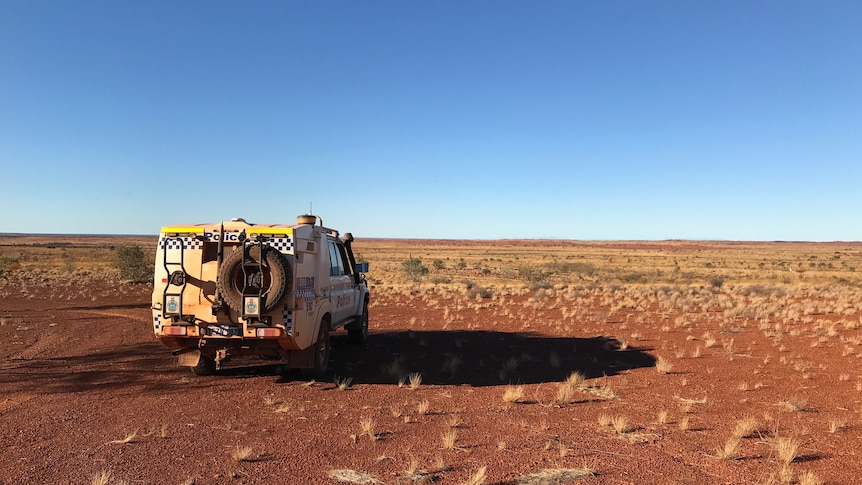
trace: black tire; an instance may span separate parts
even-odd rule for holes
[[[216,365],[215,360],[207,356],[202,354],[199,360],[197,365],[192,367],[191,369],[194,374],[200,376],[208,376],[212,375],[216,373]]]
[[[364,345],[367,341],[369,320],[368,311],[368,302],[366,300],[363,306],[363,312],[357,321],[347,326],[348,338],[348,343],[352,345]]]
[[[320,378],[327,372],[329,363],[331,350],[329,330],[329,322],[325,320],[321,322],[318,337],[313,347],[314,357],[314,367],[307,369],[303,369],[302,372],[305,377]]]
[[[243,251],[241,247],[237,248],[226,257],[219,270],[217,285],[219,293],[230,308],[241,313],[243,304],[243,292],[250,286],[253,293],[259,292],[265,295],[263,305],[263,312],[268,312],[276,308],[289,292],[289,287],[292,280],[292,272],[289,261],[282,253],[269,246],[262,246],[263,254],[263,274],[253,271],[249,273],[250,279],[260,282],[259,288],[251,285],[255,284],[244,280],[242,271]],[[248,251],[249,259],[255,262],[261,261],[261,246],[252,246]]]

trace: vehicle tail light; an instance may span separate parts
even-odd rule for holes
[[[258,328],[256,331],[256,337],[276,337],[280,336],[281,330],[277,328]]]

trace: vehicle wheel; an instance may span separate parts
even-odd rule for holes
[[[368,304],[366,300],[363,307],[363,312],[358,321],[353,323],[347,327],[348,337],[348,343],[352,345],[360,345],[365,344],[367,340],[369,319],[368,314]]]
[[[268,312],[274,309],[283,299],[288,292],[292,276],[290,264],[285,256],[277,250],[269,246],[252,246],[248,251],[248,258],[255,263],[263,261],[263,272],[254,271],[254,267],[248,268],[245,276],[242,269],[243,251],[240,246],[229,254],[223,262],[218,274],[217,285],[219,292],[229,307],[238,312],[242,312],[243,300],[242,296],[245,290],[266,295],[263,304],[263,311]]]
[[[207,356],[202,354],[196,366],[191,367],[193,373],[199,376],[209,376],[215,374],[216,370],[216,365],[215,360]]]
[[[322,377],[328,369],[331,347],[330,347],[329,324],[328,320],[321,323],[317,340],[314,346],[314,367],[302,370],[303,375],[307,377],[318,378]]]

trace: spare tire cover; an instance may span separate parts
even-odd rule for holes
[[[249,248],[246,261],[254,264],[247,266],[245,274],[242,269],[243,257],[243,247],[238,247],[226,257],[219,270],[217,282],[217,287],[221,296],[231,309],[241,313],[243,305],[243,293],[247,291],[251,294],[261,294],[265,297],[261,303],[264,312],[268,312],[274,309],[287,295],[292,277],[290,264],[286,257],[277,250],[269,246],[256,245]],[[262,260],[263,264],[258,266]]]

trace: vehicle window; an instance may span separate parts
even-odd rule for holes
[[[337,248],[338,248],[342,263],[342,274],[352,274],[353,270],[350,265],[344,245],[340,243],[337,243]]]
[[[344,274],[344,267],[340,252],[334,242],[330,241],[329,246],[331,266],[330,273],[331,276],[339,276]]]

